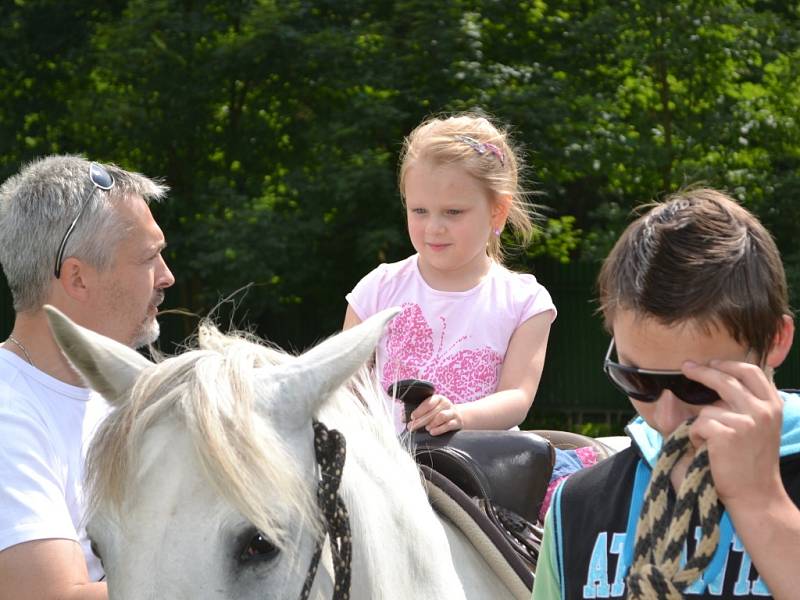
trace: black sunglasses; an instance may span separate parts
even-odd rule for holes
[[[615,386],[626,395],[637,400],[645,402],[654,402],[660,397],[664,390],[668,389],[684,402],[694,405],[703,405],[710,404],[719,399],[718,392],[696,381],[687,378],[681,371],[659,370],[648,370],[619,364],[611,360],[612,352],[615,344],[612,337],[604,362],[604,371]]]
[[[89,166],[89,178],[92,184],[92,189],[86,197],[77,215],[68,228],[61,241],[56,258],[54,273],[57,280],[60,276],[60,271],[67,242],[81,216],[85,210],[92,195],[97,188],[106,191],[110,190],[114,185],[115,181],[112,175],[101,165],[95,162],[91,162]]]

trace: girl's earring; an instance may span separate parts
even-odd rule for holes
[[[501,233],[501,229],[499,228],[495,228],[494,231],[494,235],[497,237],[499,237]]]

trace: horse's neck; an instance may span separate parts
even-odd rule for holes
[[[353,580],[351,597],[355,600],[366,599],[404,599],[412,597],[463,600],[464,594],[451,558],[450,550],[444,530],[429,504],[415,466],[407,456],[388,464],[381,464],[382,452],[351,457],[358,462],[345,471],[346,494],[344,499],[350,509],[353,543]]]

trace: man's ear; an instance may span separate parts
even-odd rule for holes
[[[772,344],[767,354],[765,362],[768,367],[776,368],[782,364],[791,349],[794,333],[794,325],[792,316],[783,314],[781,326],[775,336]]]
[[[74,257],[69,257],[62,263],[60,276],[58,283],[62,288],[67,296],[76,300],[84,301],[88,299],[89,289],[88,280],[91,276],[87,264]]]
[[[502,230],[505,226],[512,203],[512,194],[499,194],[495,196],[491,211],[492,224],[495,229]]]

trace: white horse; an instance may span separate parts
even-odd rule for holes
[[[78,326],[49,306],[50,323],[61,348],[91,386],[115,407],[95,437],[87,467],[90,504],[87,528],[106,571],[112,600],[184,600],[349,597],[334,588],[351,576],[350,599],[528,599],[530,592],[506,565],[484,558],[487,549],[431,509],[417,467],[396,438],[376,388],[366,382],[364,367],[393,312],[388,310],[326,341],[297,358],[237,336],[225,336],[210,327],[200,328],[198,348],[155,364],[120,344]],[[346,441],[346,458],[338,492],[348,512],[351,531],[334,535],[332,521],[322,518],[317,499],[318,483],[336,479],[335,467],[318,466],[314,420],[342,433]],[[315,547],[324,540],[320,568],[314,572]],[[345,566],[348,542],[352,542],[352,560]],[[335,502],[336,489],[324,492]],[[322,461],[336,458],[330,452]]]

